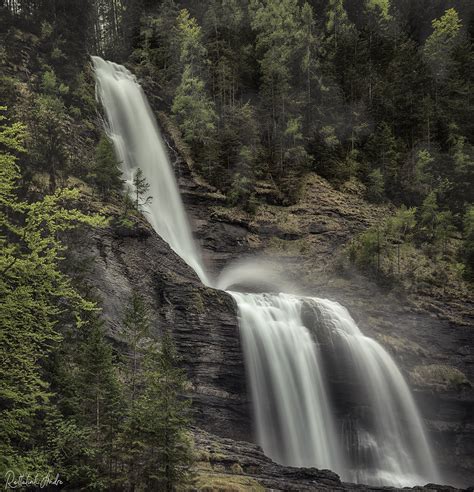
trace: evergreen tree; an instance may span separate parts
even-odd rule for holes
[[[103,135],[99,141],[96,148],[95,159],[93,163],[91,171],[88,177],[98,188],[102,196],[107,197],[115,191],[120,191],[123,185],[123,180],[121,179],[122,173],[119,169],[117,159],[112,144],[107,137]]]
[[[57,96],[48,94],[41,94],[35,98],[32,112],[28,120],[28,128],[30,135],[28,141],[29,153],[34,170],[44,171],[49,174],[51,191],[55,191],[60,173],[66,171],[70,162],[71,155],[68,146],[68,126],[71,122],[70,117],[67,115],[65,106],[61,98]]]
[[[192,444],[189,432],[189,409],[190,401],[182,398],[182,394],[185,392],[187,383],[185,372],[178,367],[179,361],[170,333],[165,333],[161,340],[161,345],[159,351],[150,346],[145,356],[144,369],[144,391],[137,403],[137,409],[134,415],[137,435],[146,447],[142,463],[142,469],[147,488],[172,492],[179,486],[188,484],[192,476],[190,470],[193,460]]]
[[[365,152],[373,167],[379,170],[383,178],[383,189],[388,191],[390,197],[396,196],[393,192],[398,188],[400,176],[399,154],[397,150],[397,144],[391,129],[387,123],[383,122],[377,127],[375,132],[370,136],[365,148]]]
[[[304,68],[307,75],[311,62],[306,51],[302,50],[302,42],[308,42],[308,25],[303,22],[301,9],[296,0],[286,0],[281,2],[263,1],[250,1],[251,26],[256,33],[256,48],[261,76],[260,94],[263,108],[263,121],[265,121],[265,137],[273,166],[272,173],[277,179],[283,176],[286,168],[291,169],[293,174],[299,175],[310,162],[309,156],[300,142],[301,138],[300,124],[295,112],[298,106],[296,102],[301,100],[301,91],[293,92],[300,87],[295,81],[300,79],[301,72]],[[309,6],[305,6],[304,13],[309,14]]]
[[[134,174],[133,181],[132,180],[133,187],[134,199],[134,203],[136,210],[141,210],[145,206],[152,202],[152,197],[148,195],[148,193],[150,186],[148,182],[141,169],[138,167]]]
[[[149,317],[149,311],[146,306],[142,296],[136,291],[134,291],[124,314],[124,319],[125,337],[129,346],[131,351],[128,356],[130,360],[128,365],[130,368],[130,375],[129,380],[131,388],[130,398],[133,405],[137,392],[137,380],[139,373],[139,364],[142,353],[142,344],[149,335],[150,324]]]
[[[23,144],[26,136],[26,127],[18,123],[8,124],[4,115],[0,115],[0,122],[0,225],[5,234],[0,237],[0,294],[2,301],[0,308],[0,358],[2,362],[0,372],[0,398],[2,411],[0,421],[0,468],[4,470],[45,469],[46,457],[41,452],[42,444],[35,441],[35,430],[41,428],[41,422],[49,405],[51,395],[48,384],[45,379],[41,363],[62,339],[56,327],[59,318],[67,306],[75,314],[80,325],[80,312],[94,310],[94,304],[83,299],[73,287],[69,278],[60,270],[59,263],[65,248],[59,239],[59,235],[81,223],[96,226],[104,224],[104,220],[96,216],[87,216],[77,210],[65,208],[65,204],[78,197],[77,190],[57,190],[54,195],[47,195],[41,200],[31,203],[18,199],[17,184],[20,177],[15,154],[24,152]]]
[[[214,110],[214,105],[207,95],[204,83],[199,77],[193,76],[190,66],[186,66],[182,76],[180,85],[177,89],[172,108],[173,113],[182,133],[184,141],[191,145],[191,147],[196,153],[203,146],[210,145],[215,137],[216,124],[217,116]]]
[[[425,43],[424,50],[425,55],[433,73],[435,81],[438,83],[447,78],[452,62],[452,55],[456,46],[460,41],[461,23],[457,11],[453,8],[447,10],[441,18],[432,20],[433,33],[427,39]]]
[[[175,490],[178,485],[186,485],[190,477],[190,467],[192,463],[192,445],[189,435],[189,400],[182,399],[187,385],[185,373],[179,366],[180,361],[170,335],[166,333],[163,337],[159,351],[149,337],[150,326],[149,311],[142,296],[136,290],[132,295],[124,314],[125,337],[130,348],[127,359],[126,372],[129,386],[128,409],[122,437],[123,446],[126,451],[124,457],[127,467],[127,484],[131,489],[142,487],[159,490]]]
[[[470,280],[474,280],[474,206],[469,206],[465,214],[463,222],[464,242],[462,251],[462,255],[464,262],[465,266],[465,270],[464,274],[466,278]]]
[[[375,168],[368,176],[368,180],[366,194],[367,199],[375,203],[378,203],[383,201],[385,194],[383,174],[379,168]]]
[[[207,93],[204,80],[207,52],[202,41],[202,31],[196,20],[192,18],[187,10],[183,9],[179,14],[177,20],[177,26],[180,50],[180,59],[183,69],[180,83],[176,91],[172,106],[172,112],[183,136],[183,140],[190,145],[192,151],[197,161],[202,163],[201,168],[207,178],[212,177],[212,167],[218,159],[216,141],[215,142],[217,117],[214,109],[214,105]],[[207,169],[203,164],[207,163]]]
[[[88,486],[95,488],[111,488],[117,475],[121,456],[119,445],[119,435],[122,423],[124,408],[123,388],[120,381],[111,346],[105,337],[103,323],[97,319],[91,321],[89,325],[85,330],[81,343],[75,385],[78,397],[77,421],[86,434],[89,452],[84,465],[88,465],[91,472],[88,478],[89,482]],[[83,481],[85,477],[77,476],[75,480]]]

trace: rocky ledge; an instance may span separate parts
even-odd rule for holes
[[[226,437],[251,440],[250,412],[247,397],[245,370],[242,358],[236,313],[233,299],[224,292],[205,287],[193,272],[150,227],[144,219],[140,219],[131,227],[114,227],[90,231],[72,240],[77,261],[89,266],[84,279],[90,287],[90,293],[100,300],[109,335],[121,350],[126,350],[122,328],[125,308],[130,299],[132,290],[140,291],[149,306],[153,334],[158,335],[167,327],[171,331],[191,383],[189,396],[193,399],[194,419],[196,425]]]
[[[276,491],[365,491],[374,492],[379,491],[422,490],[428,492],[453,492],[461,490],[453,487],[431,484],[418,487],[400,489],[392,487],[384,487],[372,486],[342,482],[337,474],[329,470],[320,470],[313,468],[299,468],[280,466],[267,457],[258,446],[245,442],[222,438],[203,431],[199,429],[194,429],[194,438],[198,453],[198,463],[196,469],[196,482],[199,490],[216,491],[233,491],[237,492],[246,490],[259,491],[271,490]]]

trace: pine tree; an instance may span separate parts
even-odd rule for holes
[[[177,88],[175,97],[173,101],[172,111],[181,130],[184,141],[191,145],[192,148],[196,153],[200,147],[209,145],[215,137],[217,116],[214,110],[214,105],[207,95],[204,82],[198,76],[193,76],[190,65],[185,67],[179,87]]]
[[[130,398],[132,406],[135,400],[137,392],[137,381],[139,373],[139,365],[142,354],[142,345],[144,341],[149,335],[150,326],[149,315],[149,311],[142,296],[136,290],[132,294],[129,304],[125,310],[124,317],[125,338],[131,351],[128,357],[130,360],[128,365],[130,374],[129,381],[131,388]]]
[[[379,203],[383,201],[385,194],[384,182],[383,175],[380,169],[376,168],[371,172],[369,173],[367,185],[366,196],[368,200],[375,203]]]
[[[189,412],[190,401],[182,398],[182,394],[186,391],[187,380],[184,371],[178,367],[179,361],[170,333],[165,333],[161,340],[161,345],[159,351],[150,346],[145,357],[144,368],[144,391],[137,403],[136,419],[138,435],[146,447],[143,464],[143,472],[148,488],[170,492],[174,490],[180,485],[187,485],[191,478],[190,468],[193,461],[192,443],[189,433],[189,427],[190,423]]]
[[[150,186],[148,182],[141,169],[139,168],[135,171],[132,183],[133,184],[134,202],[136,210],[141,210],[143,207],[148,205],[152,201],[152,197],[148,195],[148,193]]]
[[[92,319],[88,326],[84,328],[83,339],[80,343],[75,385],[79,403],[75,418],[86,434],[89,451],[89,455],[84,460],[83,465],[88,466],[92,473],[88,478],[90,487],[99,485],[109,487],[113,484],[117,474],[117,470],[121,457],[121,451],[119,447],[119,436],[121,429],[125,402],[122,387],[113,354],[112,348],[105,336],[103,322],[98,319]],[[76,480],[84,480],[79,475]]]
[[[149,337],[150,326],[149,311],[142,296],[137,292],[133,292],[124,314],[125,337],[130,348],[125,369],[129,386],[128,407],[122,438],[122,446],[125,450],[124,459],[127,465],[127,484],[131,489],[142,487],[159,490],[175,490],[177,485],[187,484],[190,476],[189,468],[192,462],[192,448],[189,436],[189,401],[182,398],[187,383],[185,373],[179,366],[179,358],[171,338],[167,332],[163,337],[159,351]]]
[[[462,250],[462,256],[464,261],[465,267],[464,276],[469,280],[474,280],[474,206],[467,207],[467,209],[463,219],[463,230],[464,242]]]
[[[452,54],[455,47],[460,41],[460,30],[462,25],[457,12],[453,7],[445,11],[444,15],[441,18],[432,20],[433,33],[427,38],[424,48],[424,53],[431,68],[436,82],[438,83],[447,77],[452,61]]]
[[[387,123],[383,122],[377,127],[375,132],[371,135],[365,147],[365,151],[374,168],[379,169],[383,177],[383,187],[385,191],[390,197],[394,197],[399,188],[400,172],[399,155],[395,138],[391,129]]]
[[[17,193],[17,185],[20,175],[15,156],[24,152],[23,144],[26,136],[26,127],[20,123],[6,124],[6,118],[2,113],[0,122],[0,225],[5,234],[0,237],[0,324],[3,328],[0,332],[0,397],[1,404],[0,431],[0,470],[10,469],[14,470],[44,468],[46,458],[41,454],[42,444],[35,441],[34,429],[40,429],[42,419],[50,403],[51,393],[44,376],[42,363],[62,339],[56,327],[58,320],[66,309],[76,315],[77,324],[81,324],[81,313],[93,310],[94,304],[83,299],[71,284],[71,280],[62,272],[59,265],[65,249],[59,238],[61,233],[82,224],[99,226],[106,222],[99,216],[87,216],[75,209],[69,209],[64,205],[78,197],[78,191],[63,189],[32,203],[19,200]]]
[[[90,173],[88,177],[98,188],[102,196],[107,197],[114,192],[121,190],[124,181],[121,179],[122,173],[119,169],[117,159],[111,142],[106,136],[102,136],[96,148],[95,159]]]

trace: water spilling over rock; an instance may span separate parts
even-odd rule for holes
[[[107,119],[106,130],[113,143],[127,186],[133,189],[133,179],[138,169],[141,169],[150,187],[149,194],[152,198],[151,203],[144,205],[144,214],[155,230],[189,266],[193,268],[204,283],[209,283],[201,263],[199,250],[192,237],[189,224],[179,192],[174,174],[154,117],[143,91],[133,75],[124,67],[95,56],[92,57],[97,81],[97,96],[105,111]]]
[[[238,306],[242,343],[252,395],[258,442],[269,456],[283,464],[333,469],[345,479],[365,483],[395,485],[413,485],[439,480],[421,420],[408,387],[394,361],[378,343],[362,334],[345,308],[331,301],[285,294],[247,294],[230,292]],[[122,66],[93,57],[97,86],[97,95],[105,110],[109,135],[113,142],[125,178],[130,188],[137,169],[141,169],[150,185],[151,204],[145,206],[145,215],[155,230],[187,264],[191,266],[206,285],[210,283],[201,262],[199,250],[194,242],[173,172],[153,115],[141,88],[131,73]],[[356,380],[360,388],[358,408],[365,409],[358,415],[336,416],[329,376],[333,371],[348,379]],[[224,280],[230,284],[236,282],[235,271]],[[239,283],[245,285],[245,281],[237,275]],[[309,309],[311,316],[304,315]]]

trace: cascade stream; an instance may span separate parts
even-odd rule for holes
[[[285,465],[329,468],[341,475],[343,480],[378,485],[410,486],[439,481],[439,477],[415,402],[401,373],[390,355],[374,340],[363,335],[346,309],[338,303],[327,300],[286,294],[252,294],[229,291],[237,303],[242,344],[251,393],[258,442],[269,457]],[[199,249],[194,241],[172,168],[157,125],[143,91],[133,75],[124,67],[95,56],[92,60],[95,71],[97,96],[105,111],[107,132],[113,143],[128,187],[133,190],[133,177],[139,167],[150,185],[151,203],[145,206],[145,215],[155,230],[185,262],[193,268],[203,283],[225,289],[225,282],[210,282],[202,263]],[[329,376],[334,371],[341,379],[352,378],[361,389],[357,395],[362,413],[355,418],[335,411],[333,390]]]

